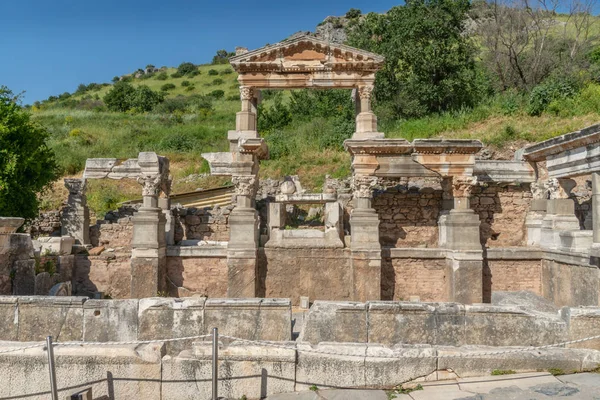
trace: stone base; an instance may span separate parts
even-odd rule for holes
[[[576,231],[563,231],[559,232],[560,245],[560,249],[567,252],[586,253],[588,252],[592,245],[593,236],[593,232],[590,230],[580,230]]]
[[[373,250],[371,251],[352,251],[351,258],[354,282],[354,300],[362,302],[372,300],[381,300],[381,250]]]
[[[232,298],[256,297],[258,284],[257,275],[257,248],[244,250],[236,250],[228,249],[227,265],[228,271],[228,278],[227,297]]]
[[[532,246],[539,246],[541,242],[541,230],[543,218],[545,217],[545,212],[541,211],[531,211],[527,213],[525,224],[527,231],[527,245]]]
[[[445,248],[456,250],[481,250],[480,233],[480,223],[479,216],[471,209],[466,209],[462,210],[454,209],[447,214],[444,219],[440,219],[440,231],[444,233],[439,236],[445,236]]]
[[[131,258],[131,298],[138,298],[155,297],[166,292],[168,288],[166,284],[166,256],[152,258]]]
[[[449,301],[467,304],[483,303],[483,255],[482,251],[471,251],[465,252],[453,251],[449,251],[447,261],[447,271],[449,278]]]

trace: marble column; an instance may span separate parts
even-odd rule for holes
[[[236,131],[257,131],[256,120],[256,109],[255,90],[253,87],[245,86],[240,86],[241,111],[236,114]]]
[[[548,195],[548,188],[545,180],[537,180],[531,184],[530,188],[532,194],[532,198],[529,211],[526,215],[525,225],[527,229],[527,242],[528,246],[539,246],[541,243],[541,234],[542,222],[546,214]]]
[[[69,192],[67,203],[62,209],[61,224],[61,236],[70,236],[74,238],[77,244],[84,245],[90,243],[89,234],[89,209],[87,206],[86,193],[85,195],[86,181],[83,179],[64,179],[64,183]]]
[[[258,178],[254,175],[232,176],[232,181],[235,186],[236,204],[229,217],[230,236],[227,251],[228,279],[228,290],[227,295],[232,298],[257,297],[257,257],[259,226],[259,219],[254,200],[258,186]]]
[[[164,178],[162,174],[147,175],[143,173],[137,180],[143,187],[143,206],[132,216],[133,228],[131,271],[131,298],[156,297],[159,293],[167,291],[166,282],[166,237],[165,232],[166,216],[158,205],[159,197]]]
[[[371,106],[371,102],[373,89],[373,85],[365,85],[363,86],[359,86],[357,91],[358,95],[358,99],[356,99],[356,111],[358,111],[356,118],[356,131],[353,137],[355,139],[367,139],[382,138],[384,137],[383,133],[378,133],[377,118],[373,112]]]
[[[468,304],[483,302],[483,253],[480,238],[480,222],[479,217],[470,207],[470,198],[473,187],[476,183],[476,178],[472,176],[455,176],[446,180],[446,188],[452,190],[453,208],[446,214],[444,220],[440,219],[440,237],[444,235],[443,247],[447,249],[448,295],[448,300]]]
[[[352,186],[354,201],[354,208],[350,216],[351,238],[351,258],[354,281],[354,301],[380,300],[381,296],[381,246],[379,240],[379,218],[372,206],[373,190],[377,183],[377,177],[356,175],[352,179]]]

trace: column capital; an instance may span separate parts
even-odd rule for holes
[[[363,99],[370,100],[372,96],[372,94],[374,87],[373,85],[364,85],[358,87],[358,95],[360,99]]]
[[[255,95],[255,91],[254,87],[248,86],[240,86],[240,97],[242,101],[249,101],[253,99]]]
[[[142,192],[142,196],[150,196],[157,197],[160,193],[163,183],[162,174],[156,174],[150,175],[142,174],[137,177],[137,182],[143,187]]]
[[[242,175],[238,176],[232,176],[232,182],[235,186],[234,190],[237,196],[243,196],[254,197],[255,193],[256,193],[258,180],[255,175]]]
[[[452,193],[454,198],[467,198],[471,196],[472,191],[473,187],[477,184],[477,178],[474,176],[452,176]]]
[[[550,199],[565,199],[569,198],[571,190],[576,186],[576,182],[574,180],[566,178],[564,179],[551,178],[546,181],[546,185],[548,190]]]
[[[353,194],[354,198],[372,198],[373,196],[372,190],[376,187],[378,182],[378,178],[374,176],[354,175],[351,181],[351,187]]]
[[[68,178],[64,179],[64,186],[68,189],[70,195],[81,195],[84,193],[86,186],[86,180],[82,178],[83,179],[71,178]]]

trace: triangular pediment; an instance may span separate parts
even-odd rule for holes
[[[331,43],[310,35],[302,35],[235,56],[230,59],[231,64],[237,72],[264,71],[294,72],[340,70],[369,71],[376,71],[383,65],[384,57],[373,53],[341,44]]]

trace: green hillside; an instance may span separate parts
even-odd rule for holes
[[[146,86],[165,95],[164,102],[144,113],[133,109],[126,112],[109,111],[103,100],[114,85],[92,85],[72,94],[67,93],[33,105],[31,109],[35,120],[51,132],[50,144],[65,175],[81,174],[86,159],[94,157],[135,158],[140,151],[154,151],[171,159],[175,193],[227,183],[226,179],[203,176],[209,168],[199,155],[203,152],[227,151],[227,131],[235,128],[235,114],[240,107],[237,77],[228,64],[198,66],[198,73],[173,78],[178,68],[171,68],[138,78],[129,75],[125,78],[134,87]],[[580,58],[557,72],[553,72],[526,87],[516,83],[500,88],[492,68],[487,66],[485,36],[478,35],[474,41],[479,48],[473,65],[467,67],[483,80],[471,102],[460,103],[450,98],[451,103],[436,110],[414,107],[416,99],[379,96],[375,105],[381,131],[388,137],[402,137],[407,139],[440,137],[481,139],[490,148],[493,158],[510,158],[515,150],[527,143],[541,140],[585,127],[600,120],[600,85],[596,83],[600,74],[600,51],[596,50],[596,38],[588,40]],[[300,91],[284,92],[264,91],[259,114],[259,130],[271,149],[271,159],[261,162],[261,177],[275,178],[297,173],[306,187],[319,190],[326,175],[342,178],[350,175],[350,160],[341,143],[353,133],[353,111],[349,91],[313,92]],[[139,188],[134,184],[119,184],[118,188],[106,182],[92,183],[91,207],[100,212],[112,208],[120,201],[139,196]],[[384,16],[370,14],[344,23],[350,33],[349,44],[385,53],[397,49],[382,46],[386,41],[372,42],[371,30]],[[54,191],[44,196],[44,208],[57,208],[64,194],[57,183]],[[416,68],[379,80],[409,78],[401,85],[423,84],[415,78],[411,81],[410,73],[417,74]],[[559,24],[565,37],[577,36],[564,22],[565,16],[552,16],[553,24]],[[382,24],[406,31],[406,15],[400,13],[396,22]],[[554,26],[550,38],[560,30]],[[406,89],[401,95],[418,91]],[[457,34],[456,40],[464,40]]]

